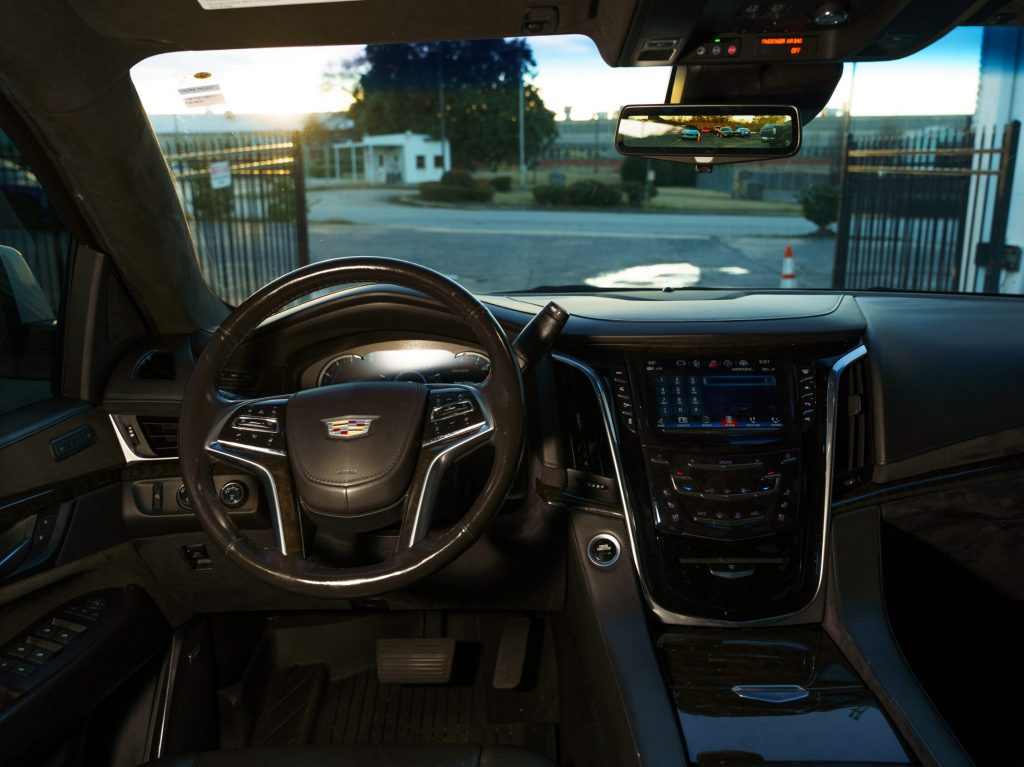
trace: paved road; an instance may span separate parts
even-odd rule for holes
[[[560,284],[632,285],[777,286],[785,244],[793,245],[803,287],[826,287],[830,278],[833,241],[806,237],[814,225],[793,216],[726,216],[659,213],[427,208],[392,203],[396,190],[361,189],[357,190],[310,190],[310,247],[314,259],[348,255],[398,256],[440,270],[476,292]]]

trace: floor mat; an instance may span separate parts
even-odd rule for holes
[[[278,671],[273,674],[253,731],[251,746],[288,746],[308,743],[312,735],[322,699],[322,695],[327,679],[327,668],[322,665],[304,665]]]
[[[314,735],[315,744],[342,743],[350,744],[381,743],[515,745],[532,749],[554,759],[556,755],[556,729],[554,724],[534,721],[493,722],[488,719],[488,695],[480,677],[468,685],[381,685],[373,668],[360,673],[331,683],[323,700]]]

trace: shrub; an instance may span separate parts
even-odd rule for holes
[[[838,217],[839,188],[831,185],[811,185],[804,189],[798,196],[798,200],[802,206],[805,218],[818,226],[820,232],[826,231],[829,224],[834,223]]]
[[[620,205],[622,198],[622,194],[618,186],[614,186],[591,180],[574,182],[568,188],[569,200],[574,205],[585,206],[608,207]]]
[[[564,187],[549,185],[537,185],[533,187],[533,195],[534,199],[538,204],[551,206],[558,205],[568,205],[570,201],[568,189]]]
[[[462,170],[449,170],[443,174],[440,183],[445,186],[451,186],[469,188],[473,188],[477,186],[477,182],[473,178],[470,173]]]
[[[639,181],[625,181],[621,186],[621,190],[625,193],[629,205],[636,207],[642,205],[644,197],[644,183]],[[653,199],[657,194],[657,188],[653,185],[651,185],[648,192],[648,199]]]
[[[435,202],[489,202],[493,196],[493,190],[487,186],[475,186],[467,187],[455,185],[447,185],[442,182],[432,182],[419,185],[420,196],[425,200]]]
[[[497,192],[509,192],[512,188],[512,178],[509,176],[500,176],[491,178],[490,185],[493,190]]]

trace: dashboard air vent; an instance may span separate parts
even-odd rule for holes
[[[555,367],[562,446],[562,457],[567,473],[567,490],[572,495],[608,503],[616,503],[616,491],[613,461],[603,418],[592,384],[582,372],[564,363]]]
[[[218,381],[219,388],[225,391],[244,394],[255,394],[258,388],[260,381],[260,376],[256,371],[233,368],[229,368],[222,371]]]
[[[837,485],[847,487],[866,481],[870,478],[868,469],[874,464],[872,426],[870,411],[870,388],[866,359],[862,357],[849,365],[841,377],[838,391],[834,471]]]
[[[175,379],[175,363],[173,354],[165,350],[153,350],[147,352],[140,357],[135,366],[132,377],[137,380],[160,380],[171,381]]]
[[[136,417],[143,437],[153,454],[159,457],[177,457],[178,445],[178,436],[179,422],[176,417],[158,416],[145,416],[141,415]]]

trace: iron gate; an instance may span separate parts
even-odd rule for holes
[[[309,262],[308,233],[303,155],[299,134],[290,135],[251,133],[214,135],[199,137],[176,135],[165,140],[164,150],[190,227],[206,280],[220,297],[235,306],[272,279]]]
[[[832,284],[835,289],[879,289],[939,291],[998,291],[1000,271],[1019,257],[1019,250],[1006,246],[1006,231],[1020,123],[1015,120],[1001,129],[921,131],[915,135],[858,140],[849,135],[842,165],[836,252]],[[983,285],[974,285],[975,267],[986,267]]]

